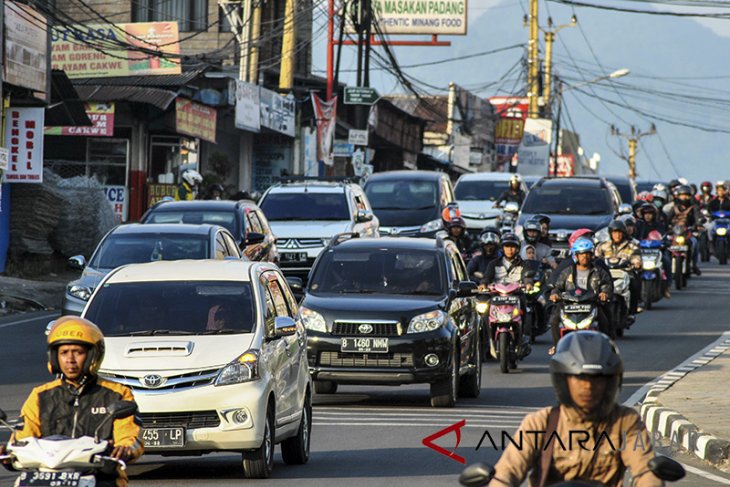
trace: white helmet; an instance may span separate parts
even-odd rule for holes
[[[203,182],[203,178],[198,171],[190,169],[185,171],[182,175],[182,179],[192,187]]]
[[[681,177],[679,178],[678,179],[678,183],[679,181],[680,185],[689,185],[688,179]]]

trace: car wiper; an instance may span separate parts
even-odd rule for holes
[[[346,289],[338,292],[338,294],[373,294],[378,292],[378,291],[370,289]]]
[[[429,291],[424,290],[420,291],[413,291],[407,294],[416,295],[428,295],[441,296],[442,294],[441,292]]]
[[[217,335],[229,334],[248,333],[252,332],[248,330],[234,329],[220,329],[218,330],[205,330],[207,331],[197,333],[197,335]]]
[[[191,331],[179,330],[166,330],[158,329],[156,330],[146,330],[131,332],[125,335],[132,336],[144,336],[167,335],[190,335],[195,334]]]

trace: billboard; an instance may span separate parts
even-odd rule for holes
[[[372,11],[380,30],[384,34],[437,35],[467,35],[467,0],[371,0]],[[357,18],[357,2],[348,2],[348,8],[346,30],[350,33],[357,32],[352,20]]]
[[[181,74],[180,59],[176,57],[180,51],[178,22],[143,22],[135,23],[80,25],[52,28],[52,65],[54,69],[63,69],[70,78],[83,78],[127,76]],[[131,49],[108,47],[117,43],[128,44],[170,55],[170,59]],[[102,52],[92,46],[104,46]]]
[[[295,136],[295,125],[296,103],[292,95],[284,96],[264,88],[260,88],[260,125],[280,133],[293,137]]]
[[[45,26],[47,22],[45,17],[29,6],[10,1],[4,1],[5,54],[4,81],[11,84],[40,92],[46,92],[47,86],[47,33]]]
[[[518,164],[517,169],[520,174],[525,175],[547,176],[548,172],[550,153],[550,148],[552,137],[552,120],[546,119],[527,119],[525,122],[523,138],[518,149]]]
[[[113,102],[107,103],[89,102],[84,104],[85,111],[93,125],[91,126],[47,126],[44,130],[44,135],[81,136],[101,136],[110,137],[114,135],[114,121],[115,105]]]
[[[181,134],[197,137],[216,144],[217,112],[215,108],[200,104],[190,100],[182,98],[176,98],[176,131]]]
[[[495,146],[498,171],[507,172],[522,140],[523,136],[525,120],[527,117],[529,107],[527,98],[504,97],[490,97],[489,101],[495,109],[497,120],[495,127]]]

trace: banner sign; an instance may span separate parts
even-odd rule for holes
[[[127,188],[124,186],[104,186],[104,191],[116,216],[118,217],[120,222],[126,221],[127,217]]]
[[[144,22],[134,23],[79,25],[52,28],[52,64],[54,69],[63,69],[70,78],[84,78],[128,76],[181,74],[181,63],[177,56],[180,52],[178,22]],[[99,44],[112,46],[116,43],[129,44],[148,50],[153,50],[170,57],[163,57],[132,49],[110,47],[102,52],[90,46]]]
[[[550,154],[550,149],[552,130],[552,121],[548,119],[527,119],[525,122],[523,138],[518,150],[518,163],[517,170],[522,175],[529,175],[546,176],[548,173]]]
[[[467,0],[371,0],[373,14],[376,18],[381,30],[385,34],[442,35],[467,35]],[[348,6],[346,30],[350,33],[356,32],[352,19],[357,19],[357,2],[349,2]]]
[[[181,134],[187,135],[203,139],[216,144],[217,112],[215,108],[200,104],[190,100],[182,98],[176,98],[176,131]]]
[[[240,80],[236,80],[236,84],[235,93],[236,97],[235,102],[235,124],[236,128],[258,133],[261,127],[260,91],[260,87]]]
[[[507,172],[522,140],[524,132],[524,122],[527,117],[529,107],[527,98],[517,97],[492,97],[488,99],[494,107],[497,115],[497,120],[495,126],[495,145],[497,165],[497,170],[503,172]]]
[[[575,175],[574,169],[575,163],[575,156],[571,154],[567,154],[563,155],[559,155],[558,158],[557,177],[571,177]],[[554,158],[551,157],[550,162],[550,175],[554,175]]]
[[[174,198],[177,192],[178,186],[174,184],[148,184],[147,187],[148,202],[148,207],[151,207],[155,204],[159,202],[164,198],[168,196]]]
[[[260,125],[291,137],[295,137],[295,114],[296,104],[294,98],[290,95],[285,97],[265,88],[260,88]]]
[[[75,136],[100,136],[110,137],[114,135],[114,120],[115,106],[114,102],[108,103],[89,102],[84,104],[85,110],[90,119],[93,124],[92,126],[48,126],[44,128],[44,135]]]
[[[47,32],[45,27],[47,23],[45,17],[29,6],[6,0],[4,4],[5,54],[4,81],[14,85],[45,93],[47,89]]]
[[[332,154],[332,147],[334,139],[336,120],[337,96],[333,97],[329,102],[325,102],[313,93],[311,94],[316,119],[317,133],[317,160],[322,162],[327,165],[331,166],[335,163]]]
[[[317,160],[317,144],[316,129],[308,127],[302,128],[303,152],[303,162],[304,164],[303,175],[309,177],[317,177],[319,174],[319,164]]]
[[[45,108],[15,107],[8,107],[5,112],[5,146],[9,152],[9,166],[5,176],[5,182],[42,183],[43,177],[43,128]]]

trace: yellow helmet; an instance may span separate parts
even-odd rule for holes
[[[62,345],[75,344],[84,346],[88,348],[88,353],[83,365],[83,376],[96,376],[105,353],[104,336],[100,329],[90,321],[76,316],[64,316],[59,318],[49,332],[47,340],[48,345],[49,371],[53,374],[61,374],[58,358],[58,348]]]

